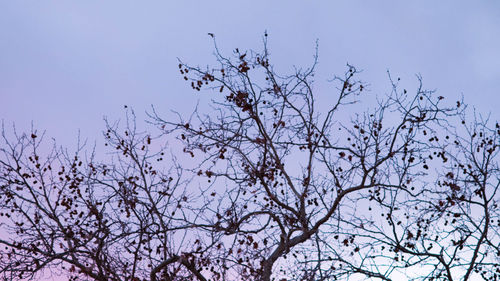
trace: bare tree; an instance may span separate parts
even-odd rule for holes
[[[471,280],[481,277],[496,281],[500,276],[500,218],[498,189],[500,185],[498,158],[500,128],[478,115],[471,119],[467,117],[463,101],[449,103],[441,96],[423,89],[421,78],[417,77],[420,86],[412,92],[401,88],[398,79],[389,78],[392,88],[390,93],[377,99],[376,105],[362,112],[359,102],[365,95],[366,85],[359,81],[357,69],[349,64],[344,74],[332,80],[332,95],[328,98],[315,94],[313,84],[317,54],[310,68],[298,69],[288,75],[277,74],[270,60],[265,35],[263,52],[235,50],[231,56],[224,56],[215,45],[216,67],[194,67],[181,62],[178,69],[194,90],[211,89],[215,94],[208,113],[197,110],[189,118],[167,119],[153,110],[149,122],[159,127],[158,137],[136,130],[134,117],[130,115],[124,128],[107,122],[106,143],[116,151],[104,161],[91,154],[83,157],[81,147],[74,156],[55,146],[46,156],[40,153],[41,137],[35,132],[10,138],[5,135],[0,162],[1,228],[9,233],[0,243],[7,248],[1,249],[0,268],[5,280],[37,277],[38,272],[46,269],[68,272],[74,279],[105,280],[311,280],[364,279],[395,280],[403,277],[414,280]],[[177,136],[195,168],[179,165],[160,143]]]
[[[500,175],[498,163],[498,152],[500,131],[498,123],[493,127],[488,125],[488,120],[474,119],[471,123],[466,123],[466,115],[461,113],[458,127],[448,123],[448,127],[428,128],[423,131],[423,141],[430,149],[424,153],[410,152],[399,159],[392,176],[396,182],[390,185],[381,185],[366,201],[366,205],[370,205],[370,201],[375,201],[373,214],[359,216],[354,220],[342,219],[342,228],[345,235],[361,236],[359,247],[369,250],[371,257],[377,261],[377,265],[388,264],[387,269],[398,271],[412,280],[476,280],[481,277],[485,280],[497,280],[500,276],[499,228],[500,224],[499,198]],[[381,214],[385,220],[373,218]]]
[[[392,93],[380,100],[375,108],[363,114],[353,114],[351,121],[345,122],[345,111],[359,101],[366,86],[356,79],[357,70],[349,64],[343,76],[334,78],[337,94],[328,108],[317,103],[312,84],[316,59],[310,68],[297,70],[289,75],[278,75],[272,67],[266,45],[262,53],[234,51],[233,56],[226,57],[215,48],[218,67],[205,69],[179,63],[180,72],[196,91],[205,86],[221,93],[214,99],[212,112],[206,115],[196,112],[193,119],[167,122],[156,114],[154,118],[167,134],[177,132],[185,144],[185,151],[200,159],[199,175],[212,178],[219,183],[213,187],[221,197],[230,198],[216,225],[231,238],[220,255],[224,263],[231,263],[239,275],[250,279],[271,280],[272,276],[289,280],[330,280],[338,277],[356,275],[389,280],[392,273],[398,270],[410,277],[414,267],[421,279],[454,279],[469,280],[473,270],[496,278],[498,263],[498,230],[492,230],[494,222],[498,223],[498,164],[495,160],[498,146],[498,130],[487,127],[486,123],[474,120],[468,131],[470,136],[481,133],[481,138],[463,140],[464,132],[453,130],[456,121],[465,118],[462,101],[446,106],[441,106],[444,98],[420,87],[412,94],[398,87],[398,81],[392,81]],[[431,165],[439,159],[442,163]]]
[[[107,123],[106,145],[114,151],[106,157],[99,157],[107,161],[97,161],[94,153],[82,156],[81,145],[73,155],[55,145],[49,150],[44,145],[43,136],[34,131],[29,134],[15,135],[11,141],[4,130],[1,150],[0,169],[1,231],[6,234],[1,237],[0,271],[4,280],[33,279],[50,270],[68,275],[71,280],[186,280],[201,275],[193,260],[213,244],[209,236],[199,239],[194,232],[189,231],[202,208],[187,208],[195,199],[185,188],[181,169],[170,159],[158,138],[137,131],[132,111],[125,127]]]

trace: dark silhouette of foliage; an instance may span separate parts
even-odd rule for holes
[[[359,81],[357,69],[349,64],[344,74],[333,79],[332,88],[336,93],[326,100],[314,93],[313,82],[317,55],[311,67],[282,76],[274,70],[266,45],[266,34],[262,53],[235,50],[231,56],[224,56],[215,46],[216,68],[194,67],[181,62],[178,69],[194,90],[208,89],[214,92],[211,112],[196,111],[189,119],[167,120],[153,110],[149,122],[157,126],[159,133],[143,133],[136,130],[134,113],[129,110],[125,126],[106,123],[105,142],[114,152],[106,158],[84,153],[81,146],[73,155],[55,146],[47,153],[42,153],[43,136],[36,131],[8,138],[4,130],[0,161],[0,228],[8,234],[0,238],[0,272],[5,280],[35,278],[43,271],[62,271],[74,280],[349,280],[398,280],[402,278],[417,280],[494,280],[500,279],[500,229],[498,148],[500,144],[500,128],[478,115],[468,118],[463,101],[446,104],[446,99],[422,88],[422,83],[412,94],[389,76],[392,87],[390,94],[378,99],[375,107],[359,114],[359,103],[366,91],[366,85]],[[196,166],[181,165],[161,144],[175,136],[183,147],[171,146],[169,150],[186,154]]]

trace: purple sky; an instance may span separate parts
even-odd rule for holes
[[[211,41],[206,32],[215,32],[220,48],[228,53],[235,47],[261,49],[261,37],[266,29],[270,35],[270,47],[274,64],[282,71],[294,66],[308,66],[314,52],[315,40],[319,39],[318,91],[330,91],[324,82],[335,74],[342,74],[347,62],[363,70],[362,79],[370,85],[371,93],[382,95],[390,90],[386,70],[414,85],[416,73],[424,77],[424,86],[452,100],[463,94],[467,102],[482,112],[491,112],[493,119],[499,120],[500,92],[500,1],[403,1],[324,1],[117,1],[3,1],[0,5],[0,118],[9,126],[14,122],[20,130],[29,129],[32,119],[36,128],[44,129],[62,145],[75,144],[78,128],[83,137],[92,140],[100,137],[104,114],[111,119],[123,118],[123,105],[128,104],[141,114],[153,104],[162,112],[172,109],[187,113],[191,111],[199,98],[182,79],[177,70],[177,56],[187,63],[204,65],[213,62]]]
[[[482,112],[491,111],[493,119],[500,119],[495,109],[500,105],[500,54],[500,3],[491,1],[417,1],[411,2],[391,1],[319,1],[314,5],[306,1],[155,1],[88,1],[3,1],[0,5],[0,118],[7,124],[14,122],[21,129],[29,128],[32,119],[36,128],[45,129],[62,144],[74,144],[79,128],[82,136],[91,139],[99,138],[103,126],[102,117],[106,115],[113,119],[123,117],[123,104],[131,105],[140,114],[153,104],[162,112],[174,109],[189,113],[199,98],[181,78],[177,68],[177,57],[191,63],[204,65],[213,62],[211,41],[206,32],[215,32],[220,47],[227,52],[236,47],[260,49],[264,30],[269,31],[271,52],[278,69],[287,70],[294,65],[302,66],[310,64],[316,38],[320,45],[320,63],[317,76],[320,83],[344,71],[346,61],[364,70],[362,79],[371,85],[372,93],[381,95],[389,91],[386,69],[410,82],[415,82],[415,74],[421,73],[426,88],[439,90],[439,94],[453,100],[463,93],[468,103],[475,106]],[[317,90],[328,90],[325,86]]]

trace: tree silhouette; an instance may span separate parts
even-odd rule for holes
[[[179,167],[173,162],[164,163],[166,147],[152,148],[157,138],[136,131],[133,114],[124,129],[119,131],[117,124],[107,124],[105,135],[106,145],[115,150],[107,162],[98,162],[93,153],[86,157],[81,157],[81,148],[73,156],[55,146],[44,158],[40,154],[43,137],[34,132],[17,136],[11,141],[4,135],[3,156],[1,162],[1,192],[2,230],[8,234],[0,238],[0,243],[5,246],[1,253],[1,271],[5,280],[15,280],[23,277],[34,278],[39,270],[48,269],[65,272],[74,280],[80,280],[85,277],[90,280],[182,280],[188,276],[201,276],[190,260],[192,253],[200,253],[211,246],[210,238],[184,240],[182,244],[178,243],[186,234],[202,208],[184,208],[197,198],[188,197]]]
[[[9,234],[0,239],[1,249],[0,270],[5,280],[35,278],[44,270],[63,271],[74,279],[107,280],[303,280],[371,279],[393,280],[401,274],[412,280],[470,280],[481,277],[487,280],[500,279],[500,230],[498,153],[500,128],[477,115],[469,119],[462,101],[445,105],[445,98],[422,88],[422,81],[412,95],[389,76],[392,88],[372,109],[356,114],[367,86],[357,79],[359,71],[349,64],[344,75],[333,78],[332,87],[336,92],[327,103],[314,92],[313,83],[317,54],[311,67],[284,76],[274,71],[267,48],[266,35],[263,52],[235,50],[231,56],[224,56],[215,45],[216,67],[194,67],[181,62],[179,69],[185,80],[197,91],[207,87],[215,92],[210,113],[196,112],[188,119],[169,120],[152,110],[149,122],[157,126],[159,133],[140,133],[135,127],[133,112],[128,110],[125,128],[106,122],[105,142],[115,152],[105,161],[91,153],[83,158],[81,146],[74,155],[54,146],[49,154],[41,156],[42,137],[34,132],[9,138],[4,131],[0,162],[1,228]],[[180,151],[192,159],[195,168],[179,164],[160,143],[175,136],[183,145]]]

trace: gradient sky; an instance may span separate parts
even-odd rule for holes
[[[280,70],[287,70],[294,65],[301,66],[308,65],[314,52],[315,39],[319,39],[320,62],[317,79],[320,83],[344,71],[346,62],[364,70],[361,79],[370,84],[371,92],[380,95],[389,91],[386,69],[405,80],[415,82],[415,74],[420,73],[424,79],[424,86],[448,98],[456,98],[463,94],[467,102],[482,112],[491,112],[494,119],[500,119],[496,109],[500,104],[500,2],[496,1],[194,1],[87,1],[1,1],[0,8],[0,116],[8,126],[14,122],[19,129],[29,129],[32,119],[36,128],[45,129],[62,144],[74,143],[79,128],[82,136],[91,139],[100,138],[104,114],[114,120],[123,116],[123,105],[128,104],[141,114],[153,104],[162,112],[172,109],[190,113],[199,97],[182,79],[177,70],[177,57],[189,63],[204,65],[212,62],[212,43],[206,32],[215,32],[220,47],[229,53],[235,47],[260,49],[262,36],[266,29],[270,35],[270,46],[273,60]],[[318,91],[330,89],[317,87]]]
[[[438,94],[454,100],[463,94],[467,103],[483,113],[491,112],[493,119],[500,120],[500,90],[500,1],[494,1],[299,1],[127,1],[123,0],[103,1],[16,1],[0,1],[0,118],[9,127],[13,122],[21,130],[29,129],[32,121],[37,128],[47,130],[48,136],[54,137],[63,145],[74,144],[79,129],[82,136],[93,140],[100,137],[104,115],[114,120],[123,116],[123,104],[134,107],[141,119],[152,104],[166,114],[171,108],[188,114],[201,96],[193,92],[178,73],[177,58],[194,65],[213,63],[213,46],[207,32],[215,33],[219,46],[228,53],[235,48],[260,50],[264,30],[268,32],[272,60],[279,70],[287,71],[294,65],[308,66],[314,53],[315,41],[319,39],[318,91],[331,91],[324,82],[335,74],[342,74],[347,62],[363,70],[362,80],[370,84],[371,93],[382,95],[390,90],[386,70],[414,84],[416,74],[422,74],[425,88],[438,90]]]

